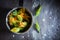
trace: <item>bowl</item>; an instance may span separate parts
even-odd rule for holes
[[[23,34],[29,31],[32,26],[33,23],[33,16],[30,10],[28,9],[23,7],[16,7],[11,10],[7,13],[7,15],[6,15],[6,25],[9,31],[16,34]],[[23,26],[22,26],[23,23]],[[14,24],[14,23],[16,23]],[[20,15],[20,16],[19,16]],[[23,15],[23,16],[22,15]],[[19,18],[20,17],[20,18]],[[12,20],[13,20],[13,21]],[[15,21],[15,22],[14,22]],[[25,23],[25,24],[24,24]]]

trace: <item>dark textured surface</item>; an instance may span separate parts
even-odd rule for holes
[[[41,0],[40,2],[42,6],[41,14],[37,17],[37,19],[41,27],[41,32],[39,33],[36,32],[36,30],[34,30],[34,26],[32,26],[32,27],[27,33],[18,35],[11,33],[7,28],[5,23],[5,19],[7,14],[11,9],[15,7],[22,6],[28,8],[30,11],[34,11],[30,8],[32,8],[32,2],[33,4],[32,0],[24,0],[22,3],[22,0],[0,0],[0,40],[60,40],[60,1],[58,0]],[[23,5],[21,4],[24,3]],[[34,12],[32,12],[32,13],[33,13]]]
[[[9,11],[13,8],[16,7],[23,6],[23,0],[0,0],[0,40],[15,40],[13,37],[13,33],[12,33],[8,30],[6,26],[6,21],[5,23],[6,19],[6,16]]]

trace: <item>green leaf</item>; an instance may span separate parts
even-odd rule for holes
[[[38,23],[39,22],[36,22],[36,26],[35,27],[38,32],[40,32],[40,27]]]
[[[23,22],[24,26],[27,26],[27,22]]]
[[[18,10],[18,16],[21,12],[21,10]]]
[[[13,18],[13,16],[11,15],[8,17]]]
[[[17,10],[14,10],[12,15],[15,16],[17,15]]]
[[[17,15],[17,19],[20,21],[24,20],[23,19],[20,15]]]
[[[9,31],[15,32],[13,33],[18,33],[20,30],[20,28],[16,27],[13,28]]]
[[[39,7],[36,12],[36,16],[38,16],[40,14],[42,7],[43,6],[39,6]]]
[[[14,28],[15,27],[19,25],[17,23],[13,23]]]
[[[24,29],[24,28],[19,27],[20,29],[20,31]]]

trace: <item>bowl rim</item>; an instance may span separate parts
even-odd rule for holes
[[[16,7],[14,8],[7,13],[6,18],[6,25],[9,31],[15,34],[24,34],[28,32],[31,28],[33,24],[33,16],[32,12],[28,9],[24,7]],[[10,31],[10,30],[9,26],[7,22],[8,22],[8,17],[10,13],[14,10],[18,9],[19,8],[25,8],[30,14],[32,18],[31,24],[29,28],[25,31],[21,33],[17,33]]]

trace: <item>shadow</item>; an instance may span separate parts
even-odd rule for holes
[[[8,32],[9,32],[9,31],[6,26],[6,16],[9,11],[13,8],[19,6],[23,6],[23,0],[17,0],[19,1],[14,0],[13,2],[13,0],[9,0],[5,1],[1,0],[0,3],[1,3],[0,10],[0,33],[4,32],[2,33]],[[6,2],[7,2],[7,3],[6,4]]]
[[[0,23],[0,32],[8,32],[8,30],[6,26],[6,17],[7,13],[12,9],[8,8],[1,8],[0,6],[0,17],[1,15],[0,20],[1,20]]]
[[[19,0],[19,6],[22,6],[23,8],[23,0]]]
[[[36,24],[33,24],[33,29],[37,32],[39,33],[36,28],[36,26],[35,28]]]
[[[51,4],[52,7],[58,7],[56,8],[60,7],[60,0],[53,0],[53,2]]]
[[[11,40],[12,37],[12,40],[14,40],[12,36],[13,34],[16,35],[16,34],[10,32],[7,27],[6,24],[6,16],[9,11],[13,8],[16,7],[23,6],[23,0],[0,0],[0,40]]]

